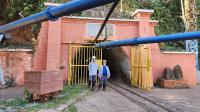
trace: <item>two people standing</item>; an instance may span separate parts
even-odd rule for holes
[[[110,79],[110,72],[109,68],[106,64],[106,60],[103,60],[103,64],[99,69],[99,74],[98,72],[99,80],[99,84],[98,89],[100,90],[103,84],[103,88],[104,92],[106,90],[107,80],[109,77]],[[92,83],[92,91],[96,90],[95,89],[96,77],[97,77],[98,65],[96,62],[96,57],[94,56],[92,56],[92,59],[90,63],[89,64],[89,78],[88,87],[90,87]]]

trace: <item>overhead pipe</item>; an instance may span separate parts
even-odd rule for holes
[[[2,26],[0,26],[0,33],[3,33],[14,29],[17,28],[36,23],[41,22],[48,20],[55,20],[60,17],[63,16],[74,13],[81,11],[87,10],[93,8],[104,5],[117,1],[115,0],[72,0],[72,1],[65,3],[62,5],[57,7],[47,8],[47,10],[41,12],[27,17],[16,21]]]
[[[163,35],[157,36],[141,37],[137,38],[133,38],[121,40],[112,41],[102,42],[95,45],[94,46],[98,48],[116,47],[119,46],[136,46],[140,44],[145,44],[156,43],[163,42],[176,41],[185,40],[200,39],[200,31],[197,31],[195,32],[179,33],[175,34]]]

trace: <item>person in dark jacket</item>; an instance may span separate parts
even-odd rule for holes
[[[107,90],[106,89],[107,83],[107,79],[111,78],[110,77],[110,72],[109,68],[106,64],[106,60],[103,60],[103,64],[100,68],[99,71],[99,75],[98,73],[99,77],[100,80],[98,89],[100,90],[103,84],[103,91]]]

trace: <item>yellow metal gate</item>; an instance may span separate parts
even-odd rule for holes
[[[102,49],[98,49],[94,47],[90,46],[86,46],[70,45],[69,50],[69,69],[68,82],[69,86],[71,84],[87,84],[88,80],[89,73],[88,68],[89,63],[91,60],[92,56],[96,56],[96,61],[99,66],[101,65],[102,59]],[[98,79],[97,82],[98,84]]]
[[[149,91],[151,91],[152,85],[153,87],[152,80],[151,64],[150,51],[149,47],[144,45],[139,45],[141,46],[137,46],[131,47],[131,83],[132,85],[143,89]]]

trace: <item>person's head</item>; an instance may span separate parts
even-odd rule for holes
[[[96,58],[95,56],[92,56],[92,60],[90,61],[95,62]]]
[[[102,61],[103,65],[106,65],[106,60],[104,60]]]

